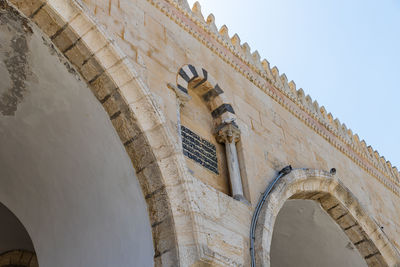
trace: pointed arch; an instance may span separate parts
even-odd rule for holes
[[[68,59],[73,68],[67,65],[71,72],[78,71],[108,114],[111,121],[133,164],[147,203],[152,231],[155,253],[154,258],[155,266],[173,265],[179,267],[181,260],[179,253],[185,254],[185,248],[178,247],[178,241],[181,237],[176,229],[177,224],[185,228],[192,227],[191,218],[176,215],[176,209],[172,209],[170,194],[174,194],[174,199],[184,210],[189,208],[187,203],[185,190],[180,189],[183,183],[175,180],[184,177],[184,160],[177,151],[179,150],[174,143],[174,138],[167,125],[166,120],[158,107],[145,83],[141,80],[127,57],[95,22],[84,8],[78,1],[48,0],[0,0],[0,7],[8,9],[12,12],[18,11],[24,16],[28,27],[30,22],[34,22],[51,41],[51,46]],[[180,221],[176,224],[177,216]],[[180,193],[173,193],[175,189]],[[189,238],[186,233],[185,239]]]
[[[203,68],[189,64],[187,64],[180,68],[177,75],[177,88],[187,95],[189,90],[193,90],[196,94],[200,96],[209,109],[214,122],[215,132],[217,132],[220,128],[229,123],[234,123],[236,126],[236,115],[232,105],[228,100],[223,90],[210,73]]]
[[[400,266],[400,257],[399,253],[389,240],[385,234],[346,186],[336,177],[324,171],[305,169],[298,169],[293,171],[278,182],[266,201],[257,226],[255,247],[257,252],[256,257],[257,266],[270,266],[270,253],[273,229],[276,219],[281,208],[288,199],[308,199],[316,201],[320,203],[322,207],[340,227],[358,250],[369,266]]]

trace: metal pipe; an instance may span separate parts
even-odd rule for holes
[[[255,262],[255,250],[254,246],[255,238],[255,230],[260,212],[265,201],[268,196],[277,182],[279,181],[279,179],[288,174],[292,171],[292,167],[289,165],[285,167],[280,171],[279,171],[278,175],[268,186],[260,199],[257,204],[252,218],[250,230],[250,245],[251,263],[251,267],[256,267]]]

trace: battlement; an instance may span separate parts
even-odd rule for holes
[[[199,27],[202,31],[196,31],[184,20],[175,13],[170,10],[158,0],[148,0],[187,31],[216,53],[220,57],[238,71],[242,73],[245,77],[287,109],[294,115],[303,121],[369,173],[376,177],[390,189],[399,195],[400,175],[399,170],[377,152],[343,123],[342,123],[310,96],[305,94],[302,88],[297,89],[294,81],[289,81],[285,74],[280,74],[279,69],[275,66],[271,68],[269,62],[265,59],[261,59],[257,50],[252,51],[247,42],[242,43],[240,37],[236,33],[230,36],[228,27],[224,25],[218,30],[215,22],[215,18],[213,14],[209,14],[206,19],[202,13],[200,2],[195,2],[191,9],[186,0],[165,0],[170,4],[176,8],[185,18]],[[307,114],[305,116],[294,111],[290,106],[294,104]],[[207,41],[210,37],[216,42],[227,50],[222,52],[213,42]],[[317,121],[319,125],[314,126],[309,121],[308,116]],[[283,100],[274,90],[274,89],[284,96]],[[321,125],[328,133],[319,129]],[[384,177],[389,178],[390,182],[389,184]],[[337,143],[334,139],[341,140]]]

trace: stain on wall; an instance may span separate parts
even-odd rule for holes
[[[98,267],[121,266],[154,266],[154,252],[149,214],[143,194],[130,159],[108,115],[101,104],[76,72],[52,45],[51,41],[41,33],[37,26],[31,23],[25,25],[25,20],[11,12],[6,5],[1,5],[0,28],[0,201],[20,220],[30,237],[38,257],[39,267],[47,267],[94,266]],[[5,224],[0,209],[0,225],[12,230],[19,225]],[[21,241],[11,247],[2,246],[8,250],[18,246],[27,249],[32,249]],[[7,241],[0,230],[0,252],[2,241]],[[16,232],[9,231],[9,239],[16,238]]]
[[[18,105],[22,102],[27,90],[26,82],[27,76],[31,74],[29,66],[29,52],[27,39],[32,35],[32,31],[26,19],[22,17],[11,8],[7,4],[5,1],[0,1],[0,32],[2,33],[0,36],[0,60],[5,67],[8,73],[1,73],[2,81],[0,81],[0,114],[7,116],[13,116],[17,110]]]

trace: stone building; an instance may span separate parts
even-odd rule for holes
[[[300,89],[275,67],[273,68],[236,35],[230,35],[226,27],[216,28],[212,14],[205,19],[197,2],[191,9],[185,0],[0,0],[0,266],[82,267],[122,266],[251,266],[252,261],[258,266],[400,266],[400,176],[398,170]],[[265,196],[263,205],[258,205],[261,196]]]

